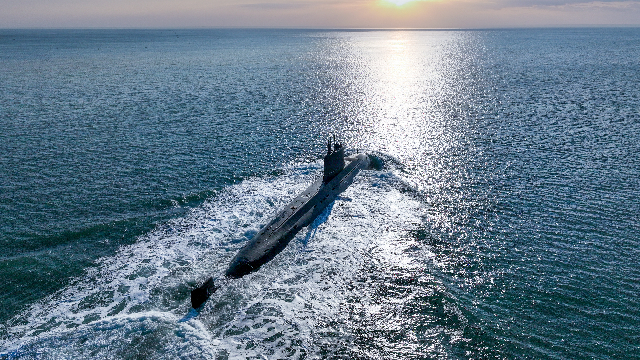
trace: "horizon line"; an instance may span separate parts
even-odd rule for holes
[[[556,24],[552,25],[520,26],[486,27],[453,27],[449,28],[445,27],[438,28],[398,27],[298,27],[276,27],[258,26],[254,27],[248,26],[222,26],[170,27],[84,27],[80,26],[76,27],[0,27],[0,30],[338,30],[387,31],[391,30],[410,31],[449,31],[472,30],[506,30],[529,29],[558,29],[581,28],[640,28],[639,24]]]

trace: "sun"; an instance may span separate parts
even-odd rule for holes
[[[389,2],[396,5],[397,6],[401,6],[406,4],[410,2],[416,1],[418,0],[386,0]]]

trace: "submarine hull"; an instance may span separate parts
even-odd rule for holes
[[[245,245],[232,260],[225,274],[229,278],[239,278],[259,269],[264,264],[272,259],[281,252],[299,231],[313,222],[336,198],[342,192],[352,183],[354,178],[360,170],[368,168],[370,160],[366,154],[359,154],[351,158],[345,158],[349,162],[337,175],[327,182],[322,179],[316,181],[282,210]]]

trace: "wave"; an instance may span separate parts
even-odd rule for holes
[[[182,217],[174,219],[139,237],[134,244],[122,246],[116,254],[98,259],[97,265],[56,293],[30,306],[26,311],[10,320],[1,331],[3,344],[0,356],[8,358],[213,358],[221,356],[231,358],[297,358],[350,357],[375,358],[391,352],[408,358],[450,350],[451,344],[463,342],[468,326],[467,316],[446,288],[428,270],[434,255],[412,235],[423,225],[424,204],[402,186],[393,166],[381,171],[365,171],[311,226],[300,233],[283,252],[257,272],[229,282],[209,300],[201,314],[182,322],[189,308],[189,292],[198,282],[209,276],[221,276],[232,256],[278,210],[305,188],[320,170],[320,164],[293,166],[280,175],[258,179],[248,179],[224,189]],[[397,311],[402,307],[415,309],[415,315]],[[429,322],[441,324],[430,328],[422,328]]]

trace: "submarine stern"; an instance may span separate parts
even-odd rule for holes
[[[231,278],[240,278],[247,274],[251,273],[259,268],[259,266],[252,266],[250,262],[246,258],[240,257],[242,258],[237,258],[232,261],[225,272],[225,276]]]

